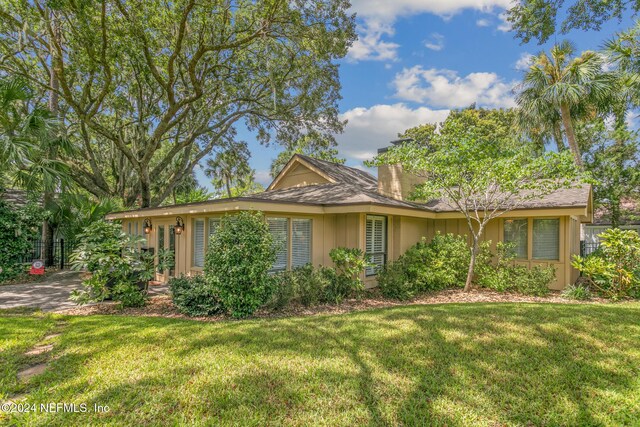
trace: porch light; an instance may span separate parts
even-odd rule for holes
[[[184,230],[184,222],[182,218],[181,217],[177,217],[176,220],[176,225],[174,230],[176,235],[181,235]]]
[[[143,228],[145,234],[150,234],[150,233],[152,229],[152,224],[150,219],[148,218],[144,219]]]

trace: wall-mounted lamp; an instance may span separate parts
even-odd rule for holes
[[[177,217],[176,220],[176,225],[174,230],[176,235],[181,235],[184,230],[184,222],[182,218],[181,217]]]
[[[150,234],[150,233],[152,229],[152,224],[150,219],[148,218],[146,218],[143,223],[143,229],[145,234]]]

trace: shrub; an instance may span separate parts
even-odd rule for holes
[[[329,254],[335,266],[335,270],[325,270],[322,276],[329,276],[330,282],[325,290],[325,300],[328,302],[339,303],[347,297],[350,296],[360,297],[364,290],[364,284],[361,278],[361,275],[369,264],[367,257],[361,249],[339,247],[331,250]]]
[[[145,238],[128,236],[118,224],[105,221],[98,221],[85,229],[79,236],[79,243],[70,257],[74,269],[86,269],[93,274],[83,282],[84,289],[73,291],[71,298],[80,304],[92,302],[99,302],[110,298],[121,303],[123,307],[141,306],[145,304],[148,281],[152,279],[154,273],[153,258],[150,254],[141,252],[139,248]]]
[[[183,275],[177,278],[172,278],[168,281],[172,299],[174,304],[181,313],[190,316],[207,316],[216,314],[222,312],[223,308],[212,286],[201,275],[189,277]]]
[[[384,297],[400,300],[408,300],[414,297],[419,291],[416,281],[410,279],[407,273],[407,258],[401,257],[396,261],[387,263],[378,273],[378,288]]]
[[[275,283],[275,277],[268,273],[275,261],[276,255],[272,236],[262,214],[258,212],[241,212],[235,215],[223,217],[218,231],[211,239],[206,257],[205,270],[205,279],[212,286],[223,305],[234,317],[244,317],[252,315],[256,310],[270,299]]]
[[[45,215],[37,204],[30,202],[25,206],[19,209],[12,208],[4,201],[0,199],[0,266],[2,270],[0,272],[0,283],[16,278],[26,270],[20,259],[31,250],[32,245],[31,241],[37,237],[39,227]]]
[[[408,249],[397,261],[389,263],[378,273],[378,284],[382,293],[385,297],[403,300],[409,299],[422,292],[442,289],[453,286],[463,286],[465,281],[470,257],[470,251],[466,237],[449,234],[443,235],[438,232],[429,243],[425,239]]]
[[[579,270],[589,283],[590,287],[603,296],[616,300],[627,297],[640,297],[640,236],[632,230],[608,229],[600,235],[601,245],[600,250],[586,257],[574,256],[572,265]]]
[[[319,304],[320,303],[341,301],[340,293],[336,298],[336,273],[332,268],[326,267],[315,267],[310,264],[292,270],[280,273],[276,277],[276,284],[274,292],[271,299],[267,305],[268,308],[276,310],[283,308],[293,302],[298,302],[307,307]]]
[[[562,293],[563,297],[570,299],[579,300],[589,300],[592,296],[590,290],[586,286],[579,284],[573,284],[575,285],[570,285],[565,288]]]
[[[549,286],[555,278],[555,268],[551,266],[536,266],[530,269],[526,266],[518,265],[514,262],[513,245],[508,243],[498,242],[496,254],[492,254],[489,248],[491,242],[485,242],[482,246],[478,258],[476,270],[476,283],[480,286],[502,292],[508,292],[513,291],[527,295],[543,296],[549,293]]]

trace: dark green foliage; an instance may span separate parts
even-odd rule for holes
[[[169,286],[173,302],[180,312],[187,315],[196,317],[213,315],[222,312],[223,308],[212,286],[205,280],[204,276],[199,275],[191,277],[181,276],[177,278],[171,278],[169,281]]]
[[[328,301],[338,303],[348,296],[360,297],[364,289],[364,284],[361,279],[361,275],[369,264],[367,257],[361,249],[339,247],[331,250],[329,254],[335,266],[331,283],[325,294]]]
[[[640,296],[640,236],[632,230],[608,229],[600,235],[601,245],[600,249],[586,257],[575,256],[571,264],[579,270],[589,283],[590,287],[601,295],[615,300],[623,298]]]
[[[35,203],[30,203],[23,207],[16,210],[9,207],[7,203],[0,199],[0,266],[2,270],[0,273],[0,283],[15,278],[25,271],[26,267],[19,262],[21,257],[31,250],[31,241],[37,237],[38,232],[38,228],[43,218],[42,209],[38,207]]]
[[[269,300],[273,291],[275,279],[268,273],[276,259],[276,252],[274,248],[272,236],[262,214],[258,212],[244,212],[222,218],[219,230],[211,239],[206,257],[205,270],[206,281],[212,286],[225,308],[235,317],[244,317],[252,315],[255,311]]]
[[[335,271],[328,267],[315,267],[309,264],[294,270],[283,272],[277,275],[276,288],[268,307],[275,310],[281,309],[290,304],[296,302],[308,307],[327,302],[335,302],[335,291],[333,282],[336,278]]]
[[[453,286],[463,286],[467,272],[470,256],[470,250],[466,237],[449,234],[443,235],[438,232],[429,243],[424,239],[409,249],[397,260],[388,264],[378,275],[378,284],[383,295],[389,298],[407,300],[422,292],[438,290]]]
[[[587,287],[581,284],[576,284],[574,285],[570,285],[563,290],[562,295],[566,298],[577,300],[588,300],[592,298],[591,292]]]
[[[599,31],[602,25],[611,20],[620,21],[625,14],[629,16],[640,11],[640,3],[636,0],[574,0],[570,1],[560,0],[522,0],[514,3],[507,13],[507,19],[511,24],[516,37],[526,44],[535,39],[540,44],[546,43],[559,29],[560,33],[565,34],[574,29]],[[561,28],[556,28],[559,22]]]
[[[148,281],[152,279],[154,274],[153,258],[147,253],[142,253],[139,248],[144,241],[144,237],[133,237],[128,235],[122,230],[121,225],[102,220],[94,223],[88,227],[78,236],[79,240],[78,245],[71,255],[72,267],[77,270],[85,269],[92,273],[90,278],[83,282],[85,289],[73,292],[71,298],[80,304],[92,302],[99,302],[109,298],[119,302],[124,307],[136,307],[144,305],[146,298],[146,290]],[[158,264],[167,267],[166,263],[162,262]]]
[[[535,266],[530,269],[526,266],[518,265],[514,262],[514,256],[512,252],[512,245],[498,242],[496,254],[492,254],[489,249],[490,241],[483,245],[482,250],[478,258],[478,264],[476,270],[476,285],[502,292],[516,292],[527,295],[542,296],[549,294],[549,286],[555,278],[555,268],[551,266]]]

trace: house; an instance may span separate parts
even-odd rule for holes
[[[417,182],[415,177],[405,174],[399,165],[379,166],[377,178],[361,170],[296,154],[292,158],[264,192],[249,196],[112,213],[106,219],[121,220],[125,231],[142,235],[146,224],[148,246],[155,249],[162,248],[175,250],[175,269],[161,273],[157,280],[167,280],[170,275],[196,274],[202,271],[209,236],[215,233],[223,215],[244,210],[258,210],[264,212],[271,231],[287,242],[277,256],[274,270],[290,269],[310,263],[317,265],[331,265],[330,250],[336,247],[357,247],[367,252],[377,267],[397,258],[423,237],[432,238],[436,232],[466,234],[466,224],[461,214],[439,200],[424,204],[408,201],[407,196]],[[559,290],[577,279],[579,273],[570,266],[571,256],[580,252],[580,224],[592,220],[592,189],[588,185],[558,191],[491,222],[486,230],[485,239],[495,242],[506,240],[515,242],[519,263],[529,266],[553,264],[556,269],[556,280],[552,287]],[[376,286],[376,267],[370,267],[363,275],[366,286]]]
[[[584,256],[596,250],[600,245],[601,240],[599,235],[608,229],[612,227],[609,210],[603,206],[595,208],[592,222],[582,225],[582,250]],[[621,201],[621,215],[619,228],[625,230],[633,230],[640,233],[640,205],[636,200],[628,198]]]

